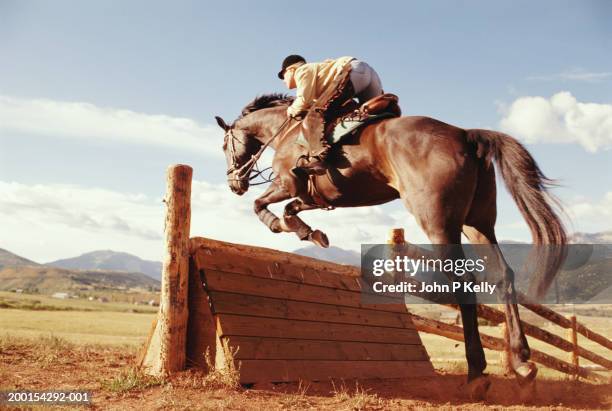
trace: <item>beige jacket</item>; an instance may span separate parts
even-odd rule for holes
[[[312,106],[317,104],[317,100],[324,95],[328,95],[331,91],[330,89],[337,86],[336,79],[343,74],[348,63],[355,58],[346,56],[334,60],[330,59],[320,63],[307,63],[299,66],[295,72],[295,77],[297,89],[296,94],[296,98],[287,111],[289,115],[294,116],[311,108]]]

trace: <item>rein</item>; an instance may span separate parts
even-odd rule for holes
[[[262,170],[258,169],[257,162],[265,150],[281,133],[290,121],[292,118],[288,117],[281,125],[274,135],[264,144],[262,146],[258,152],[252,155],[250,159],[241,166],[239,166],[236,160],[234,142],[237,141],[244,145],[245,143],[234,136],[231,127],[228,131],[229,137],[231,138],[229,147],[232,160],[232,167],[227,171],[226,175],[236,172],[237,176],[229,180],[242,180],[245,178],[252,180],[260,176],[266,180],[262,182],[253,184],[250,185],[258,185],[267,183],[272,181],[272,173],[271,171],[267,178],[263,176],[263,173],[272,168],[268,167]],[[256,172],[254,176],[249,176],[254,167]]]

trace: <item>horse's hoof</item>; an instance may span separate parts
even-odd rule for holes
[[[314,230],[309,236],[310,241],[323,248],[328,248],[329,246],[329,242],[328,238],[325,233],[324,233],[319,230]]]
[[[274,220],[269,226],[270,231],[274,233],[281,233],[283,230],[279,219]]]
[[[485,399],[491,383],[488,377],[483,375],[471,381],[467,385],[468,391],[471,401],[482,401]]]
[[[536,366],[533,362],[524,362],[516,368],[514,370],[518,378],[520,384],[528,384],[534,380],[537,374],[538,370]]]

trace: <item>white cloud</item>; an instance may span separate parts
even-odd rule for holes
[[[601,223],[604,221],[608,222],[612,220],[612,191],[605,194],[600,200],[592,201],[585,199],[581,201],[578,201],[570,205],[567,210],[568,214],[572,219],[572,221],[578,221],[584,224],[593,223],[598,227],[598,231],[605,229],[610,229],[610,227],[602,227]],[[587,229],[583,227],[579,227],[581,231],[586,231]]]
[[[44,262],[76,255],[97,249],[111,249],[128,252],[147,259],[161,260],[163,251],[163,223],[165,208],[161,198],[102,189],[59,184],[43,185],[32,185],[0,182],[0,247],[40,262]],[[264,189],[252,189],[242,197],[234,195],[226,185],[194,180],[192,186],[192,207],[191,236],[201,236],[233,242],[290,251],[312,244],[300,241],[293,233],[272,234],[258,219],[252,210],[253,201]],[[386,242],[392,228],[404,228],[406,239],[413,243],[426,245],[429,241],[412,216],[398,202],[393,205],[355,208],[339,208],[332,211],[313,210],[300,213],[303,220],[314,228],[324,231],[329,237],[331,244],[346,249],[359,251],[361,244]],[[567,208],[572,220],[581,223],[573,229],[584,231],[602,231],[601,221],[610,221],[612,216],[612,191],[599,201],[585,199],[577,200]],[[497,225],[499,238],[529,241],[529,234],[524,222],[520,220]],[[278,215],[282,214],[284,203],[269,207]]]
[[[156,114],[146,114],[118,108],[100,107],[86,102],[68,102],[43,99],[27,99],[8,96],[0,96],[0,132],[37,135],[54,138],[60,137],[69,138],[105,140],[120,143],[159,146],[200,152],[217,157],[221,156],[220,144],[223,131],[215,125],[201,125],[192,119]]]
[[[521,97],[515,100],[509,107],[501,108],[503,116],[500,126],[503,131],[521,138],[528,143],[577,143],[584,147],[587,151],[594,152],[612,147],[612,104],[588,103],[579,102],[571,93],[564,91],[554,95],[549,99],[537,96]]]
[[[567,80],[572,81],[595,82],[602,81],[612,77],[612,72],[590,72],[585,70],[581,68],[575,68],[573,69],[567,70],[560,73],[546,75],[536,76],[531,76],[527,78],[528,80],[545,81],[550,81]]]
[[[163,228],[164,205],[161,199],[138,194],[122,193],[110,190],[60,184],[30,185],[0,181],[0,247],[40,262],[73,256],[96,249],[110,249],[129,252],[144,258],[156,260],[161,259],[163,248],[162,232]],[[252,211],[254,200],[264,189],[252,189],[242,197],[234,195],[225,184],[213,184],[203,181],[194,181],[192,187],[192,212],[191,235],[208,237],[232,242],[250,244],[289,251],[312,244],[300,240],[292,233],[272,234]],[[359,251],[361,243],[385,243],[392,227],[405,227],[407,240],[417,243],[427,242],[414,220],[404,208],[389,211],[392,207],[377,207],[338,209],[329,212],[317,210],[299,214],[308,224],[327,233],[332,245]],[[283,210],[282,205],[272,205],[271,210],[280,215]]]
[[[71,256],[96,249],[109,249],[122,250],[149,257],[151,247],[161,249],[163,218],[163,206],[161,199],[157,200],[141,195],[124,194],[108,190],[59,184],[45,185],[29,185],[14,183],[0,182],[0,246],[38,261],[47,261],[58,258]]]

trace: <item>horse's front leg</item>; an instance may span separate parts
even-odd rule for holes
[[[299,239],[310,241],[321,247],[325,248],[329,247],[329,241],[325,233],[319,230],[314,230],[299,217],[297,216],[298,212],[320,208],[319,206],[307,204],[300,199],[295,199],[286,205],[283,217],[281,222],[282,231],[295,232]]]
[[[283,231],[283,227],[281,225],[280,220],[277,216],[267,209],[269,204],[277,203],[294,197],[286,189],[276,182],[273,182],[263,194],[254,201],[254,212],[258,217],[272,232],[277,233]]]

